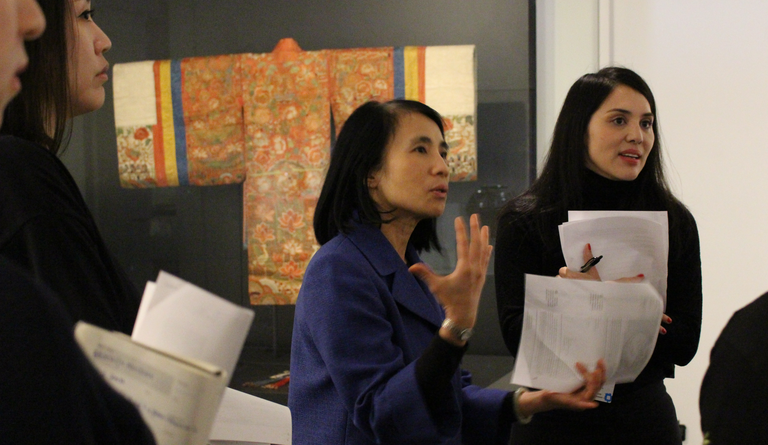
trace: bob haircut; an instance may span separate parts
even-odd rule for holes
[[[353,228],[353,217],[357,222],[378,226],[393,221],[384,218],[370,195],[368,187],[368,177],[382,167],[385,151],[395,134],[402,116],[411,113],[419,113],[433,121],[444,135],[443,119],[436,111],[420,102],[400,99],[383,103],[372,101],[366,103],[355,110],[343,125],[331,154],[329,168],[319,198],[314,217],[314,229],[317,240],[322,245],[340,233],[350,233]],[[418,251],[434,249],[441,250],[437,235],[435,217],[419,221],[411,236],[410,241]]]
[[[72,41],[71,34],[75,31],[72,22],[72,0],[38,0],[46,20],[46,30],[39,39],[25,43],[29,61],[28,69],[20,76],[23,87],[22,91],[9,103],[5,111],[0,134],[12,135],[41,145],[56,155],[68,138],[70,128],[68,121],[72,113],[71,95],[68,76],[70,63],[74,63],[71,59],[69,46]]]

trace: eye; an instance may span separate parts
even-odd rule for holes
[[[427,151],[426,147],[422,146],[417,146],[415,149],[417,152],[426,154],[427,152]]]
[[[613,119],[612,122],[617,125],[623,125],[626,123],[626,119],[624,117],[620,116]]]
[[[646,129],[651,129],[653,125],[653,121],[649,119],[648,119],[641,121],[641,126]]]
[[[84,11],[77,17],[84,19],[88,21],[92,21],[93,20],[93,16],[95,12],[95,9],[88,9]]]
[[[441,150],[440,154],[441,156],[444,160],[447,159],[448,153],[448,151],[446,150]]]

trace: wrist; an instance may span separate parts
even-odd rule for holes
[[[530,394],[527,389],[523,387],[519,387],[513,394],[514,410],[518,423],[523,424],[529,423],[532,419],[534,412],[531,406],[530,406],[533,401]]]
[[[473,329],[459,324],[450,318],[447,317],[443,322],[440,331],[442,337],[454,344],[462,346],[469,340],[473,333]]]
[[[474,328],[476,320],[476,311],[458,309],[456,308],[445,308],[445,318],[450,320],[457,326],[464,328],[470,329]]]

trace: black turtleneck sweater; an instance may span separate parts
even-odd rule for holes
[[[652,208],[633,208],[631,197],[640,192],[635,181],[613,181],[588,171],[582,186],[583,208],[568,210],[668,210],[670,230],[670,246],[668,269],[666,314],[674,321],[666,327],[667,335],[659,335],[653,355],[647,366],[634,382],[617,385],[614,392],[615,400],[646,385],[674,375],[674,365],[683,366],[690,362],[697,350],[701,326],[702,297],[699,240],[694,218],[682,204],[674,202],[669,209],[660,204]],[[497,302],[501,326],[505,342],[512,355],[516,356],[521,336],[523,321],[525,274],[556,276],[565,263],[561,250],[557,225],[567,220],[567,215],[547,215],[543,212],[535,210],[507,213],[500,219],[495,250],[495,279]]]

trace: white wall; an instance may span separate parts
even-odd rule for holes
[[[599,0],[596,32],[600,41],[592,48],[598,55],[600,65],[617,64],[634,69],[647,80],[655,94],[669,178],[676,193],[690,208],[697,220],[701,239],[704,304],[702,335],[698,353],[690,365],[677,369],[677,377],[666,381],[682,422],[688,426],[688,444],[700,444],[702,440],[699,423],[698,398],[701,381],[708,365],[709,353],[717,337],[733,312],[768,290],[768,276],[763,269],[768,263],[768,237],[764,234],[768,199],[764,194],[768,187],[768,28],[768,1],[693,0]],[[546,67],[568,62],[557,57],[557,35],[545,30],[537,33],[537,58],[556,58]],[[545,14],[538,20],[560,23],[551,16],[574,6],[571,0],[538,0],[537,14]],[[594,26],[595,19],[582,20],[576,14],[564,29]],[[554,121],[539,112],[539,126],[551,128]],[[556,91],[551,82],[536,85],[548,95]]]

